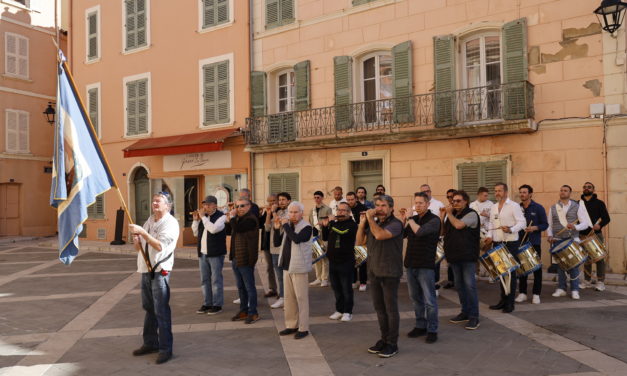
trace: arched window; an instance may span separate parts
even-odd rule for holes
[[[391,120],[392,110],[390,101],[393,95],[393,80],[392,71],[393,59],[390,52],[376,52],[364,56],[360,61],[359,67],[360,101],[365,102],[364,109],[364,119],[366,123],[371,123]]]

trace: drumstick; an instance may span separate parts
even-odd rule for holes
[[[523,238],[520,244],[524,244],[524,241],[528,234],[528,232],[525,232],[524,236],[523,234]],[[531,226],[533,222],[533,221],[532,219],[528,225],[529,226]]]
[[[563,233],[563,232],[567,230],[569,231],[571,230],[566,227],[563,228],[563,229],[558,232],[558,233],[553,236],[556,237]],[[569,224],[576,225],[579,221],[578,219],[573,222]]]

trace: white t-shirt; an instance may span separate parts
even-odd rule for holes
[[[431,198],[429,208],[428,208],[432,213],[433,214],[439,217],[440,215],[440,208],[444,208],[445,206],[442,202],[434,198]]]
[[[162,251],[158,252],[148,245],[149,260],[152,266],[164,259],[170,254],[173,255],[160,264],[154,271],[164,270],[171,271],[174,263],[174,257],[173,253],[176,247],[180,231],[178,222],[171,214],[167,213],[160,220],[154,221],[154,215],[151,215],[143,227],[149,234],[160,242]],[[147,274],[148,270],[142,255],[138,252],[137,260],[138,272]],[[144,238],[140,236],[142,249],[146,250],[146,242]]]
[[[329,207],[331,208],[333,216],[336,216],[337,214],[337,206],[338,206],[340,202],[346,202],[346,199],[343,197],[342,199],[338,201],[336,200],[335,199],[330,202]]]
[[[475,200],[470,204],[470,208],[474,210],[478,213],[480,217],[481,226],[481,230],[485,235],[489,230],[488,226],[489,222],[489,217],[483,216],[480,214],[485,210],[487,210],[489,216],[492,207],[494,204],[492,201],[488,200],[481,202],[479,200]]]

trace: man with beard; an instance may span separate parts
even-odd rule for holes
[[[350,208],[352,215],[353,219],[358,225],[360,221],[361,213],[368,210],[365,206],[358,201],[355,192],[350,192],[346,194],[346,202]],[[359,291],[363,292],[367,290],[367,261],[366,261],[359,266],[355,272],[355,283],[359,278]]]
[[[270,252],[270,237],[271,231],[265,228],[266,221],[272,216],[272,207],[276,204],[277,198],[275,194],[269,194],[266,201],[267,203],[260,217],[260,226],[262,230],[261,247],[261,251],[263,254],[266,265],[266,270],[268,281],[269,290],[263,296],[267,298],[278,296],[277,289],[277,281],[272,260],[272,255]]]
[[[373,209],[375,204],[371,201],[367,200],[367,191],[365,187],[361,186],[357,187],[355,191],[358,201],[364,205],[368,209]]]
[[[317,190],[314,194],[314,199],[315,205],[312,209],[309,216],[309,222],[313,228],[313,236],[321,237],[321,233],[320,222],[323,218],[327,218],[332,215],[332,211],[330,207],[324,204],[323,200],[324,196],[323,192]],[[311,286],[315,286],[319,285],[322,287],[328,286],[329,282],[329,266],[327,258],[323,258],[314,265],[316,279],[308,284]]]
[[[346,201],[344,197],[343,196],[343,191],[342,187],[338,186],[336,186],[333,191],[333,195],[334,199],[330,202],[329,207],[330,207],[332,211],[332,215],[335,216],[337,207],[340,202],[344,202]]]
[[[583,184],[583,195],[582,193],[580,204],[583,202],[588,213],[592,227],[580,232],[583,237],[588,236],[594,232],[601,242],[604,243],[604,238],[602,232],[602,228],[606,226],[610,221],[610,217],[604,202],[598,198],[595,192],[595,186],[590,181]],[[596,267],[597,282],[595,289],[598,291],[604,291],[605,287],[604,283],[605,277],[605,258],[595,263]],[[581,283],[581,288],[591,287],[590,280],[591,282],[592,264],[587,263],[584,265],[585,281]]]

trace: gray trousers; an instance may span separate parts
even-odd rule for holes
[[[603,282],[605,278],[605,259],[596,262],[596,273],[598,281]],[[590,281],[592,273],[592,264],[585,263],[584,268],[584,275],[586,281]],[[605,243],[603,234],[599,232],[595,232],[596,235],[602,243]]]
[[[373,274],[369,273],[368,279],[371,285],[370,290],[374,308],[376,312],[381,334],[381,339],[387,344],[396,345],[398,340],[399,332],[399,324],[400,318],[398,306],[398,291],[400,283],[400,278],[392,277],[377,277]]]

